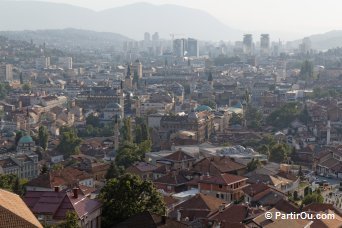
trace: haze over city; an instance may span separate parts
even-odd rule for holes
[[[342,29],[342,14],[339,12],[342,7],[342,2],[338,0],[329,0],[325,1],[319,0],[287,0],[285,1],[263,0],[188,0],[184,1],[180,0],[147,0],[143,1],[135,0],[99,0],[95,1],[89,0],[40,0],[43,2],[49,2],[69,4],[79,6],[98,11],[128,5],[134,3],[144,2],[158,5],[171,4],[202,10],[209,13],[229,27],[240,30],[247,33],[269,33],[273,34],[275,39],[292,40],[315,34],[328,32],[329,31]],[[226,38],[222,37],[223,41]]]

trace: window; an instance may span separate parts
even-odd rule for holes
[[[216,195],[216,198],[220,198],[220,194],[218,192]]]
[[[222,184],[219,184],[219,188],[222,188]]]

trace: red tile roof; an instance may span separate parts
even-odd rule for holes
[[[231,174],[225,173],[224,173],[216,176],[204,176],[203,179],[198,181],[200,183],[221,184],[224,185],[228,185],[245,180],[249,179],[248,178]]]
[[[71,192],[62,191],[58,192],[44,191],[28,191],[24,197],[24,201],[34,214],[45,214],[52,215],[53,219],[60,220],[65,219],[66,213],[69,210],[75,211],[80,219],[85,215],[93,212],[101,207],[101,203],[96,200],[90,199],[83,195],[78,194],[78,198],[74,198]]]
[[[187,160],[195,160],[195,158],[193,157],[181,150],[177,150],[177,151],[167,156],[162,159],[163,161],[163,159],[168,160],[175,162],[179,162]]]
[[[0,227],[13,228],[21,227],[34,228],[41,228],[43,227],[39,222],[34,215],[19,196],[15,194],[5,190],[0,189]]]

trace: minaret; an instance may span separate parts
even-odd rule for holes
[[[116,152],[119,148],[119,125],[118,116],[116,113],[115,117],[114,128],[114,148]]]
[[[27,135],[30,136],[30,119],[29,112],[29,108],[27,108],[26,121],[25,120],[26,124]]]
[[[327,145],[329,145],[331,140],[331,135],[330,137],[331,131],[330,133],[331,129],[331,125],[330,120],[328,120],[327,125]]]

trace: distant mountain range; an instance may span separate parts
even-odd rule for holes
[[[329,32],[321,34],[317,34],[309,36],[310,39],[312,44],[312,48],[314,49],[321,50],[325,50],[337,47],[342,47],[342,30],[334,30]],[[302,40],[297,40],[290,42],[290,45],[294,47],[298,47],[299,44],[302,43]]]
[[[82,48],[83,49],[96,49],[107,48],[118,45],[121,45],[123,41],[130,40],[130,39],[126,37],[119,34],[106,32],[97,32],[85,30],[76,29],[68,28],[69,29],[42,30],[38,30],[34,31],[30,30],[16,31],[0,31],[0,35],[14,40],[22,40],[30,42],[32,40],[35,44],[39,44],[41,45],[45,43],[49,48],[68,49]]]
[[[173,5],[154,5],[146,3],[138,3],[120,7],[105,10],[98,12],[80,7],[64,4],[28,1],[0,1],[0,30],[4,31],[25,30],[58,29],[72,28],[106,32],[119,33],[134,39],[139,40],[143,39],[144,32],[159,32],[161,38],[170,38],[170,33],[179,34],[183,34],[187,37],[192,37],[203,40],[241,40],[243,32],[230,28],[206,12],[199,10]]]

